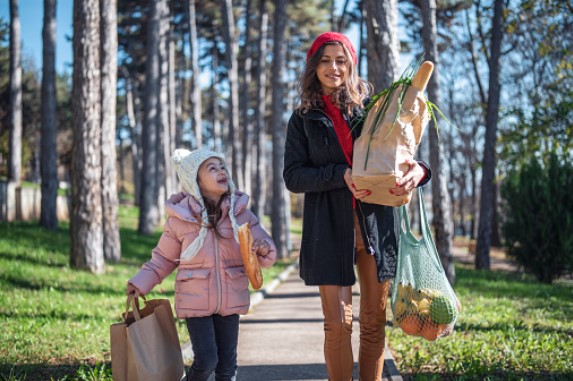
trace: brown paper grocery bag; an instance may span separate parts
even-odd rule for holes
[[[126,312],[123,316],[123,322],[110,325],[110,334],[113,381],[178,381],[184,378],[185,372],[180,345],[171,306],[168,299],[158,299],[145,301],[145,307],[140,310],[136,298],[130,294],[127,303]]]
[[[353,154],[352,179],[357,189],[367,189],[371,191],[370,195],[361,199],[363,202],[393,206],[399,206],[408,203],[411,198],[411,193],[405,196],[396,196],[389,193],[389,189],[396,187],[396,181],[402,177],[409,169],[408,160],[413,160],[422,136],[430,118],[423,93],[433,70],[433,64],[427,61],[422,64],[412,80],[412,84],[403,91],[403,85],[399,86],[391,95],[387,109],[379,120],[376,114],[383,109],[385,97],[381,97],[368,113],[361,135],[354,143]],[[399,97],[402,97],[402,105],[399,111]]]

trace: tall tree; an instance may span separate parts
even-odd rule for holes
[[[285,137],[285,129],[283,117],[284,113],[283,95],[284,82],[283,78],[285,66],[286,49],[285,44],[285,36],[287,16],[286,7],[286,0],[275,0],[274,25],[273,38],[274,42],[273,49],[272,81],[271,85],[272,91],[272,118],[271,122],[272,130],[272,160],[273,178],[272,183],[273,195],[271,215],[272,227],[272,236],[275,242],[277,249],[277,254],[279,258],[284,258],[288,256],[287,239],[287,232],[288,226],[285,226],[285,190],[282,178]]]
[[[42,195],[41,202],[41,208],[40,225],[54,231],[57,227],[57,194],[58,186],[57,163],[57,139],[56,86],[55,56],[56,38],[56,0],[44,0],[44,15],[42,35],[43,47],[42,81],[41,100],[41,116],[42,120],[41,133],[41,191]]]
[[[19,7],[18,0],[10,0],[10,129],[9,146],[8,169],[8,179],[19,184],[21,180],[22,164],[22,81],[21,52],[20,45],[21,41],[20,34],[21,29],[20,26]]]
[[[240,92],[241,94],[239,102],[239,107],[241,115],[242,126],[241,131],[241,157],[242,155],[240,174],[243,178],[244,190],[247,194],[251,194],[251,176],[252,168],[251,157],[252,125],[249,111],[250,107],[251,77],[252,64],[251,31],[251,18],[252,0],[247,0],[245,6],[245,29],[244,44],[242,48],[242,56]]]
[[[476,269],[490,269],[490,251],[492,231],[492,222],[494,191],[494,184],[496,161],[496,150],[497,128],[501,87],[499,78],[500,74],[500,66],[501,46],[503,35],[503,24],[504,0],[495,0],[494,5],[494,13],[493,17],[490,53],[489,62],[489,80],[484,151],[482,163],[482,173],[480,207],[480,215],[478,227],[478,237],[476,251]]]
[[[169,148],[170,147],[169,106],[169,55],[168,50],[170,30],[170,13],[169,6],[167,1],[162,1],[158,20],[159,22],[159,33],[158,37],[159,51],[158,49],[160,70],[159,75],[159,97],[157,107],[158,111],[157,118],[157,154],[158,159],[156,163],[157,189],[157,202],[160,220],[165,213],[164,204],[167,194],[168,175],[171,171],[171,164]]]
[[[73,41],[74,60],[72,100],[73,116],[72,188],[72,214],[70,223],[71,237],[71,266],[87,269],[95,273],[103,273],[104,266],[102,223],[101,154],[101,89],[100,66],[100,9],[98,0],[74,0]]]
[[[165,0],[154,0],[150,3],[147,30],[147,52],[144,103],[144,117],[142,129],[142,158],[140,204],[139,225],[138,230],[140,234],[150,235],[160,220],[160,212],[158,202],[159,193],[158,192],[157,163],[162,157],[158,155],[157,149],[158,119],[159,111],[158,107],[160,87],[160,58],[159,53],[161,40],[160,35],[160,19],[162,12],[162,8],[167,6]]]
[[[109,0],[100,2],[101,20],[101,125],[102,159],[102,195],[103,229],[104,241],[103,239],[104,259],[116,262],[121,258],[121,245],[119,233],[118,212],[118,201],[115,139],[116,135],[116,99],[117,77],[117,0]]]
[[[268,21],[268,13],[266,9],[266,0],[260,0],[259,7],[259,23],[258,27],[259,33],[257,44],[256,85],[256,91],[255,128],[254,133],[258,143],[254,145],[255,151],[255,172],[253,184],[253,198],[252,206],[254,213],[258,216],[262,217],[265,211],[266,197],[266,151],[265,147],[267,142],[266,135],[265,121],[266,99],[266,68]]]
[[[229,108],[228,116],[229,130],[228,135],[231,146],[232,168],[232,175],[240,190],[244,188],[243,180],[243,174],[239,173],[241,166],[239,162],[241,160],[240,156],[239,123],[238,69],[237,54],[237,43],[235,37],[235,24],[232,4],[232,0],[221,0],[223,23],[223,32],[225,44],[225,55],[227,67],[230,94],[228,100]]]
[[[389,86],[398,77],[399,65],[398,11],[398,7],[397,0],[364,0],[366,16],[367,36],[368,79],[374,86],[377,91],[381,91]]]
[[[202,103],[199,80],[200,75],[199,62],[199,55],[197,29],[196,21],[195,0],[187,0],[188,4],[188,17],[189,33],[191,68],[192,72],[191,83],[191,90],[190,99],[192,115],[192,126],[195,131],[195,142],[197,148],[202,147]]]
[[[436,126],[434,126],[434,121],[429,122],[430,163],[434,177],[432,181],[432,200],[434,235],[436,246],[448,279],[452,285],[455,281],[455,271],[453,257],[451,250],[451,242],[453,235],[450,208],[450,201],[447,189],[445,158],[443,144],[440,144]],[[422,34],[426,56],[428,60],[434,63],[435,69],[428,85],[429,98],[432,102],[440,104],[439,71],[439,57],[437,41],[436,8],[436,0],[420,0],[420,7],[423,21]]]

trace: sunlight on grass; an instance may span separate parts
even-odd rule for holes
[[[41,379],[40,374],[49,374],[56,380],[66,376],[66,372],[92,372],[109,373],[109,369],[93,368],[81,368],[81,364],[96,365],[110,362],[109,325],[121,321],[121,314],[125,309],[125,289],[127,280],[135,274],[144,262],[150,259],[151,250],[156,244],[161,233],[160,227],[152,236],[142,236],[137,233],[138,215],[137,208],[122,206],[119,210],[122,258],[119,263],[107,263],[105,274],[98,276],[85,271],[74,270],[69,267],[69,225],[61,222],[57,231],[51,232],[42,229],[35,223],[0,223],[0,292],[5,302],[0,307],[0,322],[3,328],[3,338],[0,342],[0,379],[7,379],[11,373],[14,380]],[[173,304],[175,274],[172,274],[148,294],[148,298],[169,298]],[[265,284],[270,282],[292,262],[285,260],[268,269],[263,269]],[[177,326],[181,343],[189,341],[185,321],[177,320]]]
[[[573,309],[572,286],[546,285],[535,282],[532,277],[500,272],[480,271],[458,267],[455,290],[464,305],[453,336],[429,342],[417,337],[406,336],[400,329],[387,329],[389,343],[402,373],[415,376],[416,380],[436,379],[440,380],[464,376],[464,380],[469,379],[508,380],[551,379],[560,380],[573,378]]]
[[[109,325],[120,320],[125,308],[125,283],[147,260],[160,235],[160,230],[148,237],[137,234],[137,212],[136,208],[120,207],[122,258],[119,263],[107,264],[105,274],[97,276],[84,271],[72,270],[69,265],[69,233],[67,224],[61,223],[57,232],[48,232],[38,227],[36,223],[0,223],[0,292],[5,302],[0,307],[0,323],[4,329],[0,343],[0,379],[25,380],[46,379],[63,380],[71,374],[101,374],[88,379],[109,380]],[[387,328],[389,344],[402,373],[417,380],[562,380],[573,379],[573,287],[570,282],[547,285],[538,283],[531,277],[501,272],[480,271],[458,266],[456,291],[464,305],[453,336],[433,342],[404,335],[399,329]],[[174,273],[149,294],[148,298],[173,298]],[[270,282],[292,262],[285,260],[262,272],[266,283]],[[188,334],[183,320],[176,320],[181,343],[188,342]],[[292,238],[300,238],[301,220],[294,220],[291,225]],[[265,217],[264,226],[271,226]]]

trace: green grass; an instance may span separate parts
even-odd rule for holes
[[[456,291],[463,305],[463,309],[452,336],[429,342],[419,337],[406,336],[400,329],[388,329],[389,344],[393,351],[400,370],[405,377],[419,380],[573,380],[573,288],[571,284],[546,285],[537,282],[530,276],[502,272],[480,271],[458,267]]]
[[[160,231],[148,237],[138,235],[136,229],[138,216],[135,207],[121,207],[119,214],[121,228],[122,258],[118,264],[106,264],[105,274],[97,276],[85,271],[72,270],[69,265],[69,225],[61,222],[58,231],[50,232],[39,228],[36,223],[0,223],[0,295],[3,302],[0,306],[0,324],[2,328],[2,339],[0,343],[0,380],[111,380],[110,364],[109,325],[121,320],[121,314],[125,309],[125,289],[127,280],[134,275],[145,261],[149,260],[151,250],[156,244],[160,235]],[[174,273],[149,294],[148,298],[167,297],[173,301]],[[269,269],[264,269],[263,274],[266,284],[290,264],[282,260]],[[181,342],[189,341],[184,321],[178,319],[177,325]]]
[[[99,276],[69,268],[69,233],[67,224],[61,223],[57,232],[49,232],[39,228],[35,223],[0,223],[0,320],[2,335],[0,342],[0,381],[47,380],[110,380],[109,325],[119,321],[125,306],[125,283],[149,257],[160,233],[147,237],[136,234],[137,212],[135,208],[121,207],[120,215],[123,258],[118,264],[107,264],[105,274]],[[464,306],[452,336],[433,342],[405,335],[398,329],[388,328],[389,344],[405,379],[432,380],[573,380],[573,284],[564,282],[553,285],[538,284],[532,277],[502,272],[478,271],[458,266],[456,291]],[[149,298],[173,297],[173,275],[150,293]],[[290,263],[282,261],[264,272],[265,282],[269,282]],[[183,321],[177,322],[181,343],[188,341],[188,335]],[[293,223],[293,235],[300,229],[300,223]]]

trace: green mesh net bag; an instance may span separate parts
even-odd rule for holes
[[[431,341],[448,335],[453,332],[455,323],[461,310],[461,304],[455,294],[446,276],[436,249],[427,220],[426,212],[421,188],[418,188],[418,195],[420,211],[422,237],[418,239],[412,234],[406,206],[400,206],[400,239],[396,275],[392,287],[391,305],[394,318],[394,326],[401,328],[403,332],[409,335],[420,336]]]

